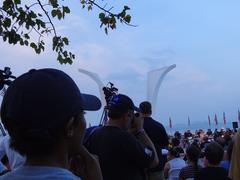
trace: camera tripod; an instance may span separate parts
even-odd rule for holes
[[[100,126],[105,124],[107,120],[108,115],[108,111],[107,106],[105,106],[102,113],[99,125],[100,125]]]

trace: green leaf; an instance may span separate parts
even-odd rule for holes
[[[62,13],[58,8],[57,12],[57,16],[59,20],[63,17],[63,14]]]
[[[36,12],[35,14],[32,10],[29,14],[29,17],[32,18],[36,18],[37,17]]]
[[[17,4],[21,4],[21,0],[14,0],[14,3]]]
[[[57,14],[57,10],[53,9],[51,12],[52,17],[55,17]]]
[[[88,7],[88,11],[92,10],[92,5],[89,5]]]
[[[129,7],[125,5],[124,8],[124,10],[130,10],[130,8]]]
[[[24,43],[27,47],[28,45],[30,43],[26,40],[25,39]]]
[[[105,18],[105,14],[103,13],[99,13],[99,18],[101,19]]]
[[[131,17],[132,16],[128,15],[124,17],[124,20],[128,23],[130,23],[131,19]]]
[[[69,45],[69,43],[68,38],[64,37],[63,39],[62,37],[62,41],[67,45]]]
[[[4,22],[3,23],[5,27],[10,27],[11,25],[11,19],[9,18],[5,18]]]
[[[28,34],[24,34],[24,36],[26,39],[30,39],[30,38]]]
[[[37,48],[37,45],[35,43],[31,42],[30,45],[30,47],[34,48],[33,49]]]
[[[104,29],[106,35],[108,35],[108,30],[106,26]]]
[[[70,11],[69,7],[65,6],[63,6],[63,11],[66,13],[70,13]]]

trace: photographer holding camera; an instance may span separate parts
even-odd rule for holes
[[[163,171],[164,164],[166,160],[162,153],[162,149],[166,148],[167,147],[169,143],[168,140],[168,136],[164,127],[161,123],[155,120],[151,117],[152,113],[152,107],[150,102],[146,101],[140,103],[139,107],[141,115],[144,119],[144,129],[154,144],[155,147],[157,151],[158,159],[159,157],[159,162],[158,166],[155,167],[148,170],[148,172],[149,180],[164,180]]]
[[[145,180],[145,169],[152,167],[155,167],[158,163],[158,157],[154,146],[152,142],[145,132],[143,128],[143,118],[138,115],[134,115],[134,111],[135,107],[132,100],[126,95],[119,94],[112,96],[108,104],[108,115],[109,119],[106,125],[94,131],[89,140],[89,152],[96,154],[99,158],[99,160],[104,180]]]

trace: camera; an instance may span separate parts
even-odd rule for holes
[[[103,91],[105,96],[106,104],[108,105],[112,97],[113,96],[118,94],[118,90],[115,86],[114,88],[114,84],[110,82],[104,87],[103,86]],[[111,87],[108,86],[109,84],[110,86]]]

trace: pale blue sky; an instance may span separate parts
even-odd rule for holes
[[[116,31],[110,32],[107,37],[99,27],[98,12],[96,8],[91,13],[81,9],[79,1],[73,1],[70,5],[72,12],[65,21],[57,24],[57,31],[64,35],[68,35],[71,43],[69,47],[76,55],[76,60],[72,66],[59,65],[51,48],[41,55],[35,55],[32,50],[16,46],[15,47],[5,44],[0,40],[0,52],[1,56],[0,67],[10,66],[14,74],[19,75],[31,68],[52,67],[62,69],[72,76],[83,92],[93,93],[99,96],[98,90],[94,82],[84,75],[78,73],[77,68],[81,68],[98,73],[105,83],[111,81],[118,87],[120,92],[130,95],[137,105],[146,98],[146,75],[149,70],[173,64],[178,66],[168,74],[160,89],[158,98],[156,119],[168,125],[168,116],[172,117],[173,124],[182,123],[186,124],[188,114],[192,122],[202,121],[207,123],[208,113],[213,119],[214,113],[218,114],[219,121],[222,121],[222,114],[224,110],[228,121],[236,120],[240,97],[239,73],[240,61],[240,0],[228,0],[175,0],[123,1],[107,1],[110,6],[113,2],[114,9],[118,10],[122,5],[127,4],[131,7],[132,23],[139,26],[135,28],[119,24]],[[87,120],[93,124],[98,124],[101,112],[97,113],[87,113]]]

